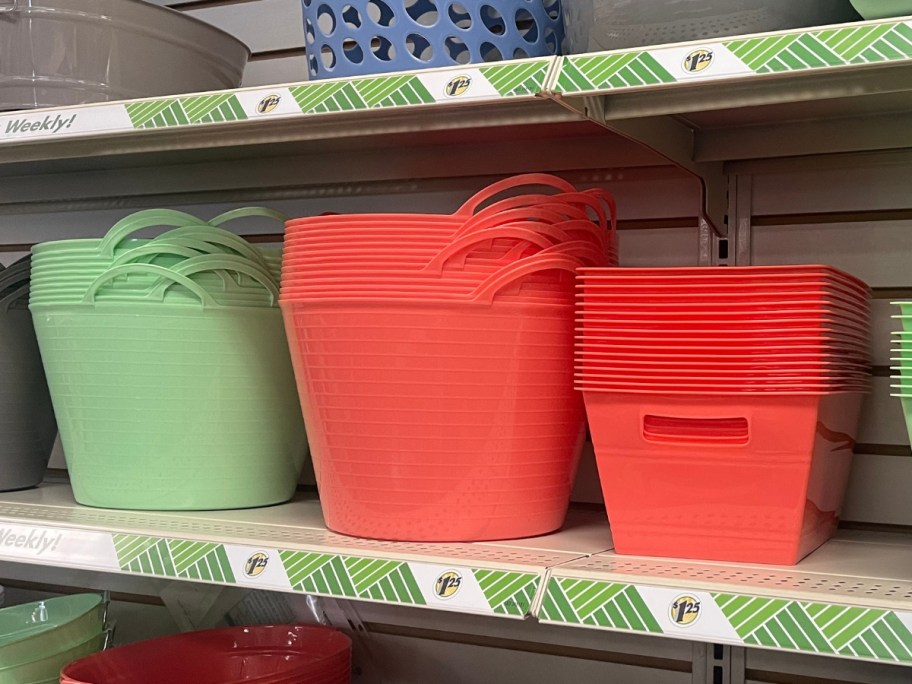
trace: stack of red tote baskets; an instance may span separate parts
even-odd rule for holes
[[[605,499],[617,553],[793,565],[833,535],[848,478],[861,403],[869,387],[870,290],[864,282],[828,266],[637,269],[587,268],[578,277],[576,386],[583,391]]]
[[[563,522],[585,432],[582,399],[573,389],[574,272],[580,267],[618,263],[613,202],[605,191],[582,191],[554,176],[531,174],[492,184],[451,215],[425,214],[318,216],[287,223],[281,302],[326,524],[331,530],[356,536],[411,541],[472,541],[534,536],[558,529]]]

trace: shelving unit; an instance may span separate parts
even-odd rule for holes
[[[731,245],[727,263],[750,263],[751,198],[750,169],[781,168],[784,158],[809,172],[888,154],[904,159],[912,146],[912,20],[895,20],[596,54],[333,81],[250,88],[227,92],[0,115],[0,217],[73,209],[93,210],[121,205],[196,204],[256,199],[344,198],[451,189],[456,182],[523,171],[558,171],[597,184],[604,176],[638,178],[659,170],[675,180],[694,179],[690,217],[700,217],[700,262],[726,261],[714,247],[727,236]],[[542,538],[498,543],[433,545],[378,542],[338,536],[324,529],[317,500],[309,497],[268,509],[197,514],[106,511],[79,507],[64,484],[50,484],[34,491],[0,494],[0,561],[235,586],[507,618],[533,618],[541,623],[912,666],[912,540],[908,535],[846,530],[794,568],[626,557],[614,554],[603,513],[574,513],[564,531]],[[10,222],[17,246],[30,239]]]
[[[541,538],[490,543],[428,544],[372,541],[337,535],[324,528],[318,500],[302,497],[288,504],[264,509],[203,513],[152,513],[89,509],[76,504],[67,485],[0,495],[0,560],[316,595],[518,619],[532,616],[547,623],[676,637],[682,639],[790,650],[864,660],[912,664],[912,540],[900,535],[843,532],[795,568],[646,558],[613,554],[609,527],[601,513],[573,512],[562,531]]]

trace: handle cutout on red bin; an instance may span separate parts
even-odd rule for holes
[[[643,421],[643,438],[648,441],[675,444],[709,444],[746,445],[749,440],[749,423],[745,417],[727,418],[693,418],[650,415],[645,415]]]

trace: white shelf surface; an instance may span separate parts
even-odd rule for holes
[[[345,598],[432,607],[447,610],[522,618],[530,614],[548,568],[612,548],[604,516],[593,512],[574,515],[563,532],[534,539],[495,543],[449,544],[400,543],[366,540],[335,534],[325,529],[318,501],[304,496],[282,506],[236,511],[192,513],[160,513],[95,509],[76,505],[68,485],[48,484],[36,489],[0,495],[0,556],[2,560],[226,584],[281,591],[298,591]],[[440,596],[437,579],[452,571],[459,590]]]
[[[548,623],[816,653],[856,659],[912,665],[912,540],[902,535],[845,531],[794,567],[786,567],[620,556],[612,552],[610,531],[600,511],[573,511],[563,531],[538,538],[491,543],[412,543],[365,540],[335,534],[324,528],[318,500],[304,495],[287,504],[266,508],[224,512],[168,513],[95,509],[75,504],[68,484],[48,484],[33,490],[0,494],[0,561],[34,564],[311,594],[513,618],[533,616]]]

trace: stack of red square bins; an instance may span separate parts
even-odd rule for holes
[[[862,281],[828,266],[656,268],[652,269],[586,268],[578,276],[576,386],[583,391],[600,475],[617,553],[793,565],[833,535],[849,474],[862,398],[869,388],[870,290]]]

